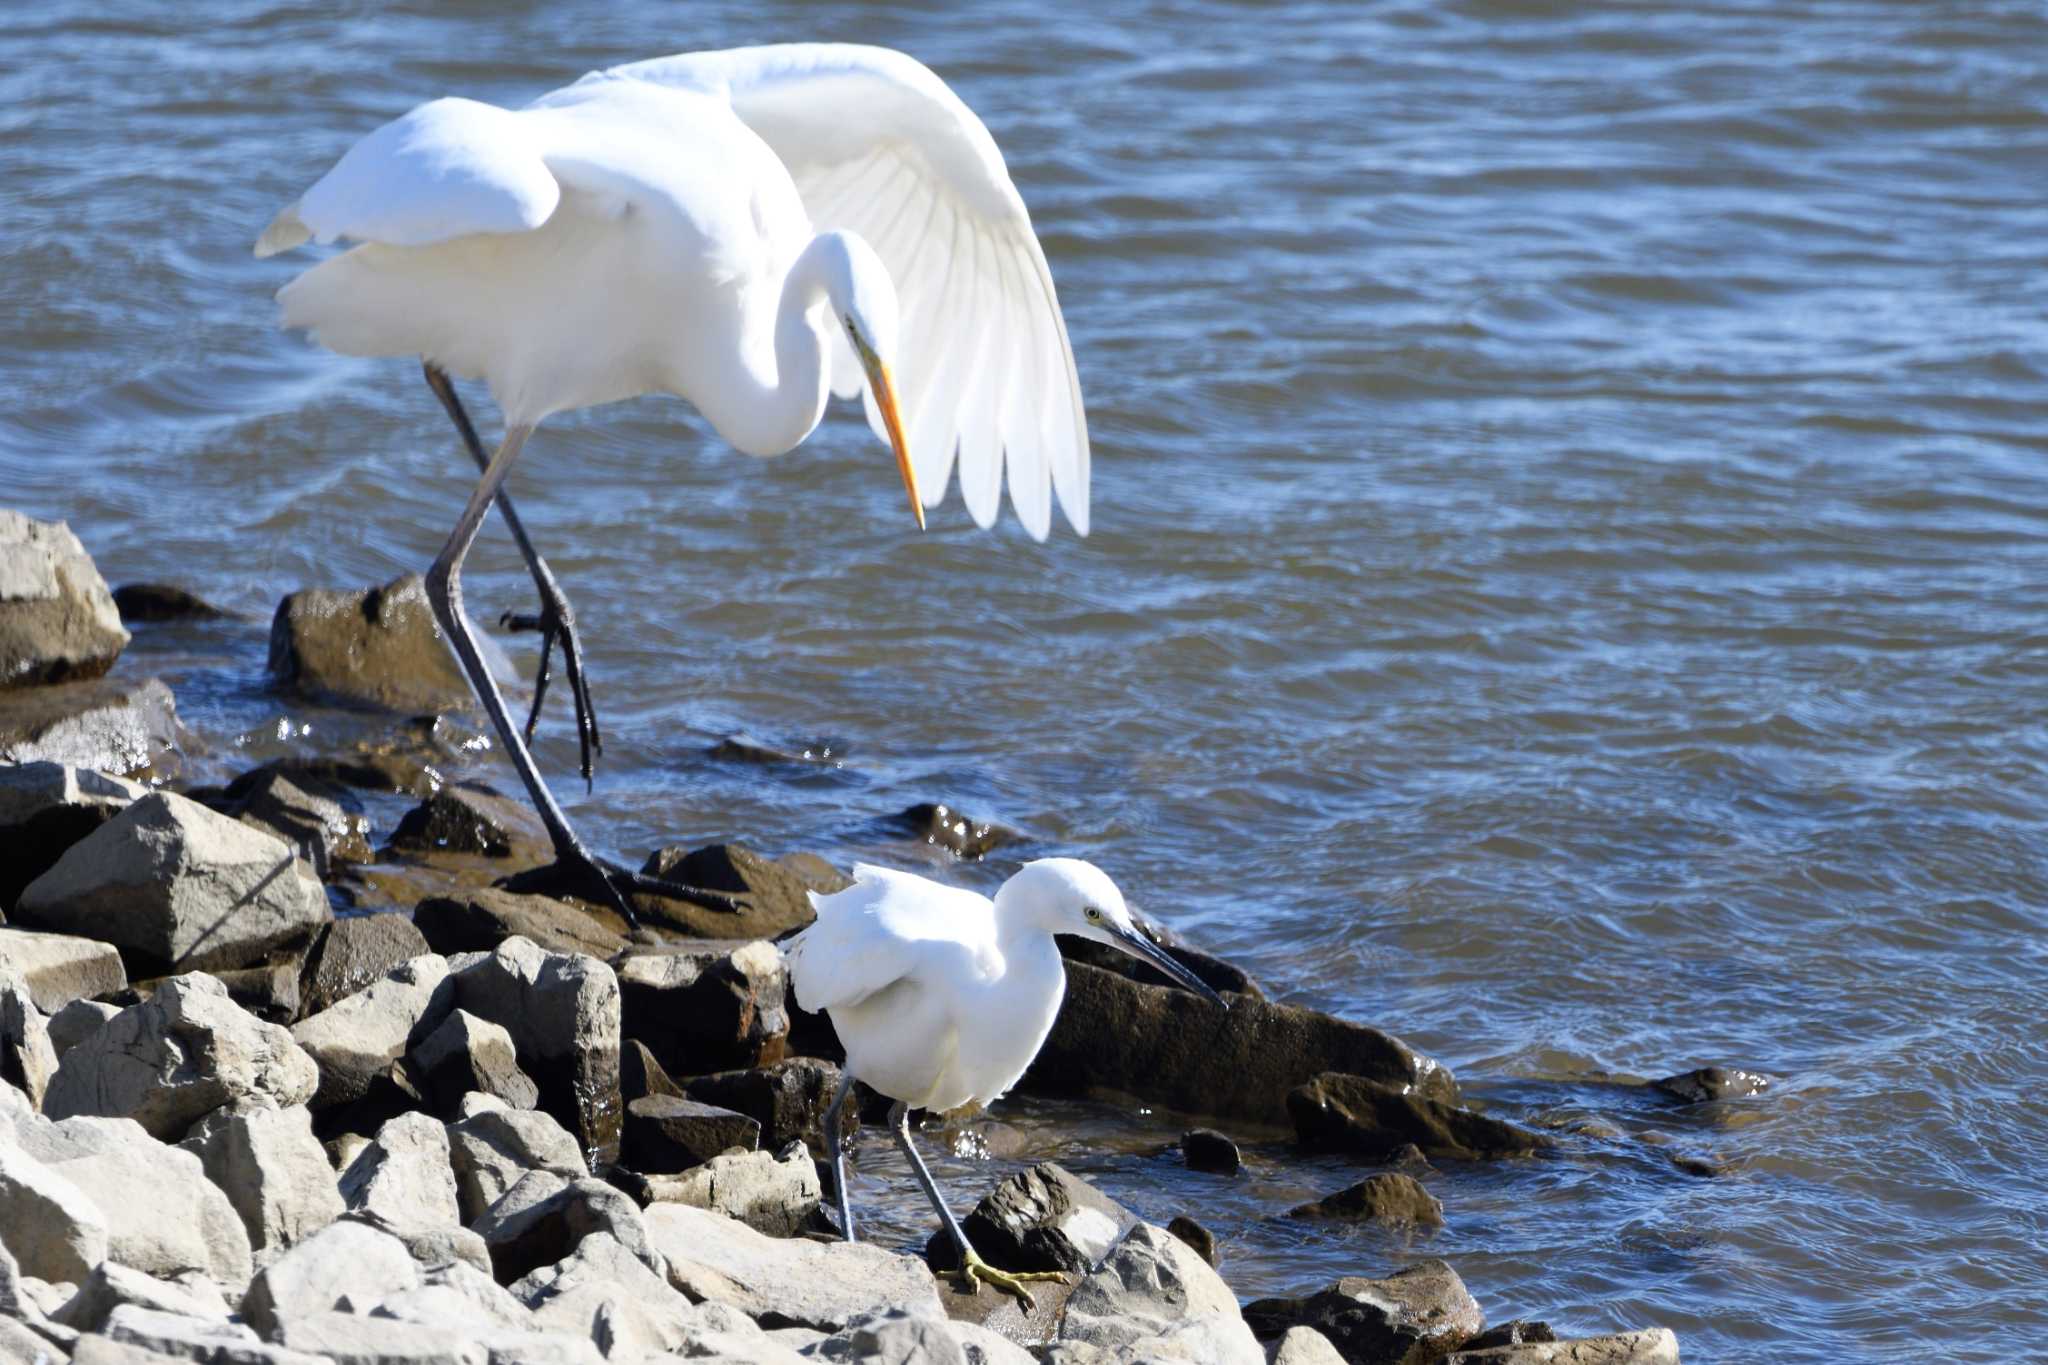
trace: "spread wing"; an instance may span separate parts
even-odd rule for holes
[[[791,44],[679,55],[617,67],[586,79],[627,78],[719,94],[787,166],[815,227],[857,232],[879,252],[898,290],[903,322],[897,377],[918,484],[928,508],[942,501],[957,454],[963,500],[976,523],[987,528],[997,515],[1005,469],[1014,511],[1034,539],[1048,535],[1053,493],[1077,533],[1088,533],[1090,449],[1078,377],[1051,275],[1026,210],[987,127],[932,71],[904,53],[857,45]],[[834,387],[845,396],[856,391],[858,372],[842,340]],[[868,419],[879,436],[884,429],[870,397]]]
[[[818,920],[784,944],[798,1006],[812,1013],[854,1004],[914,973],[922,965],[941,965],[954,970],[974,963],[983,947],[993,945],[993,909],[988,899],[965,889],[946,887],[915,875],[864,864],[854,865],[855,885],[832,895],[810,895]]]

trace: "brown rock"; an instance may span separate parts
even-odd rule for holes
[[[433,950],[445,954],[469,951],[490,951],[510,937],[524,937],[553,952],[580,953],[608,961],[626,948],[626,939],[615,929],[624,923],[611,914],[611,925],[583,906],[545,896],[521,894],[492,886],[450,896],[437,896],[420,902],[412,920]]]
[[[321,929],[304,960],[299,982],[301,1016],[315,1015],[378,980],[398,964],[429,953],[429,944],[412,922],[398,914],[370,914],[339,919]]]
[[[1000,824],[976,820],[942,803],[918,803],[897,815],[897,821],[909,829],[915,837],[967,859],[981,859],[997,848],[1020,841],[1025,837],[1020,832]]]
[[[808,1057],[788,1059],[766,1067],[712,1074],[684,1082],[688,1097],[746,1114],[762,1125],[760,1145],[775,1150],[792,1141],[805,1141],[820,1133],[820,1120],[839,1081],[839,1069],[827,1061]],[[858,1126],[850,1104],[842,1114],[850,1134]]]
[[[1189,1169],[1222,1174],[1234,1174],[1242,1167],[1242,1159],[1238,1147],[1229,1137],[1213,1129],[1195,1128],[1184,1133],[1179,1146],[1184,1160]]]
[[[665,1071],[687,1075],[754,1067],[782,1059],[790,1021],[786,1004],[787,970],[780,951],[769,942],[696,940],[629,957],[617,964],[622,994],[624,1036],[646,1044]]]
[[[1742,1069],[1711,1066],[1652,1081],[1649,1087],[1683,1103],[1694,1104],[1757,1095],[1768,1089],[1772,1079],[1767,1075]]]
[[[1096,1268],[1137,1221],[1136,1216],[1087,1182],[1054,1162],[1045,1162],[1003,1178],[962,1221],[962,1229],[977,1252],[993,1266],[1010,1271],[1077,1271],[1084,1274]],[[958,1252],[944,1228],[932,1232],[925,1246],[926,1262],[939,1272],[949,1272],[958,1265]]]
[[[1167,1225],[1167,1231],[1192,1248],[1206,1262],[1212,1266],[1216,1264],[1216,1244],[1214,1234],[1202,1224],[1184,1214],[1174,1217]]]
[[[515,801],[483,785],[465,783],[440,788],[402,818],[389,840],[392,848],[408,852],[472,854],[492,858],[515,858],[526,863],[550,861],[550,842],[538,819],[524,802]]]
[[[628,1105],[634,1100],[651,1095],[682,1097],[684,1093],[680,1085],[673,1080],[645,1045],[636,1039],[626,1038],[621,1046],[621,1092]]]
[[[178,620],[210,619],[222,616],[223,612],[187,590],[171,585],[152,583],[131,583],[112,590],[112,600],[124,624],[157,623]]]
[[[1669,1329],[1651,1328],[1591,1338],[1566,1340],[1546,1339],[1526,1339],[1522,1342],[1479,1349],[1462,1349],[1445,1357],[1444,1365],[1679,1365],[1680,1357],[1677,1340]]]
[[[18,688],[98,678],[109,669],[129,640],[103,578],[67,524],[37,522],[14,510],[0,509],[0,688]]]
[[[812,890],[824,894],[845,889],[852,881],[819,857],[801,853],[774,860],[739,844],[719,844],[687,852],[676,846],[651,854],[641,872],[706,893],[705,902],[650,896],[635,897],[635,910],[645,919],[676,927],[696,937],[715,939],[775,938],[811,923],[815,917],[807,896]],[[728,901],[734,908],[720,908]]]
[[[1293,1217],[1353,1221],[1378,1221],[1435,1227],[1443,1224],[1442,1204],[1411,1176],[1398,1173],[1381,1173],[1320,1200],[1298,1206],[1290,1211]]]
[[[472,692],[438,629],[420,575],[407,575],[381,587],[355,591],[306,589],[283,598],[272,623],[269,668],[280,684],[300,694],[328,701],[414,713],[468,706]]]
[[[1368,1160],[1387,1160],[1411,1142],[1428,1157],[1473,1160],[1529,1155],[1553,1147],[1552,1140],[1507,1122],[1464,1109],[1449,1101],[1360,1076],[1329,1072],[1317,1076],[1287,1095],[1287,1108],[1302,1146],[1310,1149],[1347,1152]]]
[[[1431,1361],[1481,1331],[1485,1317],[1455,1272],[1442,1260],[1423,1261],[1381,1279],[1347,1277],[1307,1298],[1273,1298],[1257,1300],[1244,1306],[1243,1317],[1259,1340],[1274,1341],[1296,1325],[1315,1328],[1349,1361],[1401,1363]]]
[[[668,1095],[648,1095],[628,1102],[622,1138],[622,1162],[633,1171],[658,1174],[686,1171],[729,1149],[755,1150],[759,1145],[761,1123],[753,1117],[714,1105]]]

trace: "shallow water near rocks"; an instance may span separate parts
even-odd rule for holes
[[[1158,1152],[1182,1124],[1121,1106],[1005,1101],[988,1157],[936,1163],[962,1205],[1012,1163],[1055,1155],[1158,1222],[1187,1211],[1214,1228],[1240,1295],[1295,1292],[1425,1255],[1449,1258],[1494,1319],[1532,1313],[1570,1331],[1669,1324],[1691,1360],[2006,1359],[2048,1330],[2048,1112],[2043,1106],[2048,497],[2043,412],[2048,24],[2033,5],[1602,5],[1570,18],[1514,3],[1155,5],[1129,12],[750,5],[139,5],[16,5],[0,17],[0,503],[72,523],[111,581],[174,581],[250,619],[141,629],[123,665],[173,683],[203,778],[361,722],[281,702],[261,687],[264,622],[291,588],[379,583],[431,559],[474,477],[413,366],[332,358],[274,330],[269,295],[295,267],[248,253],[267,218],[375,124],[442,92],[516,103],[599,65],[689,47],[815,36],[901,45],[933,63],[990,122],[1043,234],[1078,354],[1096,444],[1094,536],[974,530],[954,497],[914,535],[886,455],[847,409],[786,460],[760,464],[724,448],[677,402],[648,400],[550,422],[512,481],[585,623],[608,744],[594,794],[581,791],[565,709],[550,713],[541,758],[583,829],[618,855],[709,839],[912,862],[987,887],[1007,866],[956,866],[901,839],[884,817],[938,799],[1105,864],[1145,908],[1293,999],[1393,1030],[1442,1060],[1498,1112],[1578,1127],[1566,1157],[1441,1172],[1447,1227],[1426,1235],[1294,1223],[1283,1212],[1359,1174],[1254,1134],[1241,1176],[1194,1175]],[[1618,1083],[1716,1061],[1780,1077],[1765,1096],[1681,1110]],[[871,1140],[859,1192],[879,1237],[909,1245],[925,1226],[908,1173]],[[510,545],[493,530],[471,562],[477,617],[530,606]],[[732,734],[809,759],[762,764],[713,755]],[[1714,1164],[1721,1176],[1684,1174],[1661,1151]]]

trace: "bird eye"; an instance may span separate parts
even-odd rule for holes
[[[1090,921],[1100,921],[1102,917],[1102,912],[1097,908],[1093,906],[1088,906],[1085,910],[1085,916]]]

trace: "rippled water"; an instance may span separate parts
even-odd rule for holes
[[[73,522],[112,580],[173,579],[257,619],[201,637],[143,631],[125,668],[164,670],[213,765],[296,712],[260,689],[261,619],[289,588],[379,581],[431,559],[473,476],[411,366],[335,359],[271,329],[270,293],[294,267],[249,258],[253,234],[360,133],[432,94],[519,101],[601,64],[688,47],[811,36],[887,42],[924,56],[988,119],[1034,212],[1065,302],[1096,434],[1096,534],[1033,545],[1012,522],[979,534],[954,500],[913,536],[884,456],[845,411],[794,456],[758,464],[719,446],[679,403],[649,400],[550,423],[514,475],[528,518],[586,620],[610,744],[595,795],[583,797],[559,716],[541,753],[582,827],[615,851],[737,835],[770,848],[914,859],[877,819],[914,800],[947,799],[1104,863],[1153,911],[1294,999],[1393,1029],[1442,1059],[1501,1112],[1655,1133],[1727,1174],[1686,1177],[1624,1140],[1587,1139],[1571,1160],[1443,1170],[1444,1231],[1415,1237],[1299,1226],[1277,1215],[1355,1172],[1255,1144],[1250,1175],[1225,1183],[1150,1153],[1179,1131],[1172,1117],[1021,1100],[999,1107],[998,1159],[1057,1153],[1156,1219],[1191,1208],[1217,1229],[1240,1294],[1295,1290],[1422,1255],[1448,1256],[1495,1318],[1534,1312],[1569,1330],[1668,1323],[1692,1360],[2003,1359],[2035,1349],[2048,1322],[2048,1121],[2040,1047],[2048,785],[2048,475],[2043,466],[2048,23],[2034,4],[1803,3],[1557,7],[1511,3],[1150,5],[1124,19],[1024,6],[696,6],[99,4],[16,5],[0,16],[0,503]],[[1676,1113],[1613,1083],[1716,1060],[1781,1076],[1767,1097]],[[764,769],[708,756],[733,731],[788,745],[831,738],[844,766]],[[479,616],[527,603],[510,544],[491,540],[471,561]],[[865,1181],[904,1240],[917,1219],[907,1181]],[[993,1172],[955,1158],[940,1173],[969,1193]]]

